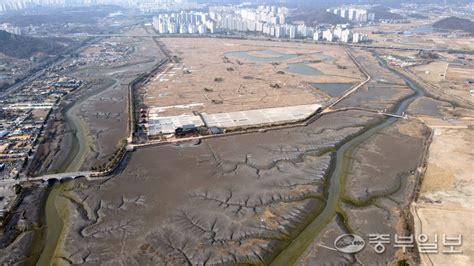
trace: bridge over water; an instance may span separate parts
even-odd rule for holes
[[[99,172],[85,171],[81,171],[83,172],[72,172],[64,173],[52,174],[35,177],[26,177],[27,182],[28,181],[48,181],[59,180],[57,181],[65,180],[69,180],[79,178],[85,178],[89,180],[90,180],[95,176],[100,176]]]

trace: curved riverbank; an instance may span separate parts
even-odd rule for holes
[[[70,127],[74,132],[70,150],[61,172],[74,172],[79,170],[84,161],[88,147],[90,147],[90,139],[87,135],[87,131],[86,126],[82,120],[77,114],[79,107],[80,109],[79,103],[73,106],[66,111],[64,115],[65,118]]]
[[[63,115],[67,124],[69,125],[70,129],[74,132],[70,150],[68,153],[67,157],[60,169],[60,172],[74,172],[79,171],[84,162],[92,144],[92,139],[86,124],[82,117],[79,115],[81,104],[97,94],[102,92],[114,86],[119,82],[115,79],[111,80],[107,80],[108,82],[101,90],[88,93],[78,98],[78,100],[64,111]]]
[[[67,207],[64,201],[57,200],[61,192],[62,188],[61,184],[54,184],[51,189],[45,204],[45,223],[48,227],[48,231],[47,229],[44,240],[44,247],[38,260],[35,265],[51,265],[57,250],[59,246],[50,243],[58,243],[65,224],[63,219],[67,217],[67,208],[63,207]]]
[[[67,204],[64,200],[60,199],[60,195],[73,181],[66,181],[66,182],[53,184],[47,193],[46,199],[42,208],[44,208],[44,217],[42,218],[45,224],[44,229],[37,233],[39,237],[37,242],[34,245],[33,250],[37,250],[40,254],[35,265],[51,265],[58,251],[65,227],[68,223],[68,208]],[[92,144],[92,140],[88,133],[88,130],[84,120],[79,115],[81,105],[90,98],[96,95],[97,92],[91,92],[79,97],[78,101],[67,108],[63,113],[64,118],[69,125],[70,129],[74,131],[72,142],[67,158],[61,168],[61,172],[72,172],[79,171],[85,160],[88,151]],[[117,84],[117,80],[110,81],[99,93],[112,87]]]
[[[292,241],[288,245],[272,262],[272,265],[293,265],[301,255],[309,246],[322,229],[332,220],[337,213],[345,190],[345,181],[350,165],[350,161],[354,151],[359,145],[363,143],[382,129],[391,125],[398,119],[390,117],[379,124],[367,130],[361,134],[353,138],[344,144],[337,150],[334,169],[328,181],[329,187],[327,194],[328,197],[326,206],[322,213],[314,220]],[[380,65],[402,78],[414,93],[400,101],[395,108],[394,113],[399,115],[406,110],[410,103],[418,97],[424,96],[423,90],[417,86],[414,82],[397,72],[387,67],[386,63],[379,58]]]

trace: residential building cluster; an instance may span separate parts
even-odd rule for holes
[[[161,14],[153,19],[153,27],[161,34],[174,34],[178,33],[183,34],[201,34],[223,32],[230,31],[249,32],[261,32],[270,34],[270,25],[277,25],[284,24],[289,9],[283,7],[269,6],[260,6],[257,8],[244,8],[240,6],[214,6],[209,8],[209,12],[186,12],[182,11],[179,13]]]
[[[303,24],[295,25],[286,23],[286,18],[289,11],[286,7],[266,6],[263,5],[256,8],[248,8],[240,6],[218,6],[210,7],[208,12],[185,12],[160,14],[153,19],[153,26],[156,31],[161,34],[208,34],[234,32],[255,33],[259,33],[277,38],[285,38],[290,39],[301,38],[312,39],[316,41],[333,41],[352,42],[356,43],[361,42],[368,41],[368,36],[364,34],[354,33],[346,27],[349,25],[339,25],[334,28],[325,29],[320,27],[309,27]]]
[[[15,178],[24,170],[34,154],[40,141],[40,136],[46,124],[48,117],[60,98],[81,86],[82,82],[73,78],[58,75],[53,72],[47,72],[43,78],[34,81],[26,85],[21,89],[10,94],[0,101],[0,180]]]
[[[335,8],[330,8],[326,10],[327,12],[336,14],[337,15],[343,18],[347,19],[351,21],[363,23],[370,21],[374,21],[375,19],[375,14],[368,11],[369,10],[365,8],[351,7],[339,7]]]
[[[116,66],[121,65],[131,59],[131,55],[133,52],[133,48],[125,44],[118,42],[108,41],[104,41],[99,43],[91,45],[87,48],[86,52],[82,53],[78,58],[74,58],[71,64],[72,66],[81,65],[87,65],[116,67]]]
[[[347,43],[360,43],[369,41],[368,35],[355,32],[348,28],[348,25],[337,25],[334,27],[323,30],[319,30],[315,31],[313,36],[313,40],[318,41],[323,41],[332,42],[337,41]]]
[[[9,23],[4,23],[0,24],[0,30],[2,30],[12,34],[21,35],[22,33],[22,31],[20,27],[18,27],[14,26]]]
[[[249,8],[238,6],[217,6],[209,8],[210,17],[216,21],[218,25],[218,28],[227,31],[240,31],[261,32],[269,34],[270,28],[279,25],[285,25],[287,16],[290,11],[285,7],[267,6],[263,5],[256,8]]]
[[[217,28],[215,21],[211,20],[208,13],[198,12],[186,12],[182,11],[179,13],[161,14],[158,16],[153,18],[153,28],[161,34],[198,34],[215,33]]]
[[[60,66],[47,71],[39,78],[22,86],[19,90],[14,91],[9,94],[4,96],[0,101],[0,226],[3,222],[6,214],[16,202],[18,185],[21,180],[19,177],[24,175],[37,150],[43,138],[48,137],[44,132],[46,126],[49,118],[55,109],[61,98],[82,86],[82,81],[60,74]]]

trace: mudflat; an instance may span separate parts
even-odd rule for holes
[[[105,181],[93,183],[77,181],[67,197],[70,205],[71,215],[61,255],[74,263],[85,262],[163,263],[167,262],[200,264],[207,263],[238,262],[261,263],[293,237],[308,220],[317,215],[324,206],[325,179],[331,160],[331,151],[340,142],[362,129],[359,125],[373,122],[373,117],[361,112],[349,112],[328,115],[307,127],[296,130],[278,130],[266,132],[209,139],[196,146],[161,146],[139,149],[129,157],[122,172]]]

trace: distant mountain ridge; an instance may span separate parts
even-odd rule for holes
[[[474,22],[470,20],[457,17],[447,17],[449,18],[442,19],[434,23],[433,26],[434,28],[444,30],[459,30],[464,31],[470,33],[474,35]]]
[[[289,17],[289,21],[304,21],[306,25],[311,26],[315,26],[319,24],[342,24],[349,23],[348,20],[337,15],[332,13],[326,12],[326,10],[305,10],[294,14]]]
[[[51,54],[57,54],[63,49],[63,45],[51,39],[36,38],[12,34],[2,30],[0,30],[0,52],[10,57],[19,58],[23,59],[28,58],[38,53]]]

